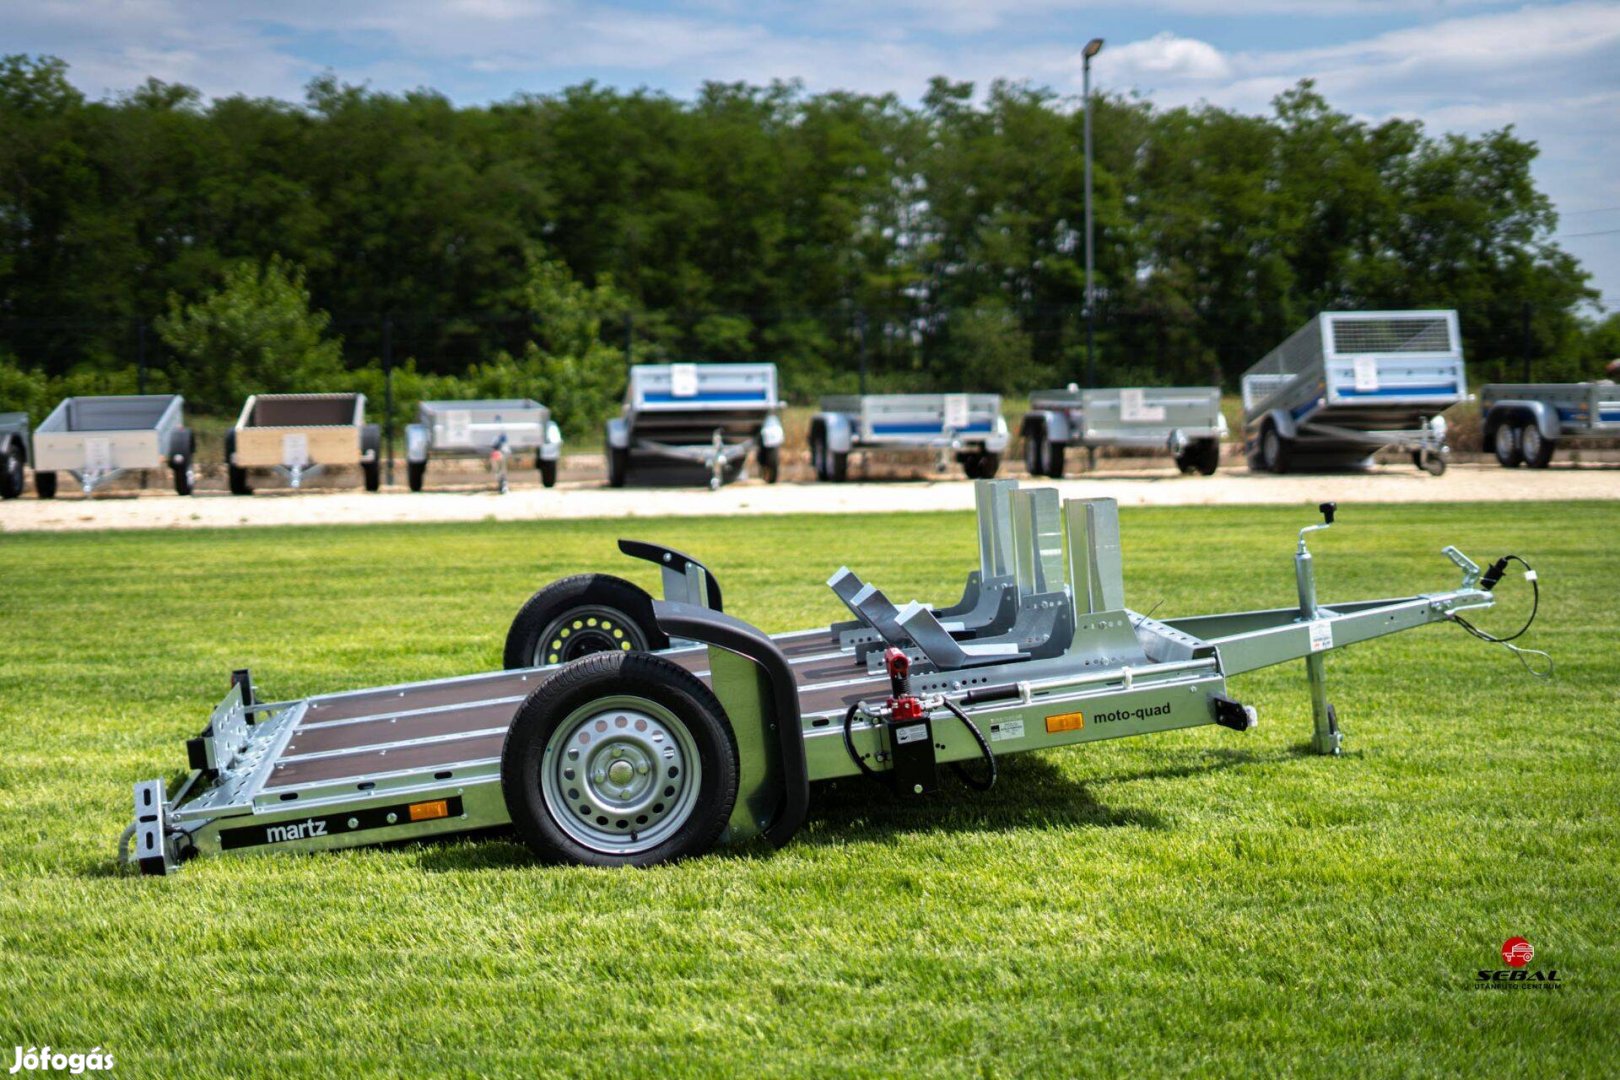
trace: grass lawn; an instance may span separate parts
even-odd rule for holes
[[[1348,748],[1341,760],[1308,756],[1309,708],[1299,663],[1233,679],[1234,695],[1260,708],[1261,727],[1245,735],[1208,728],[1009,759],[988,796],[956,785],[923,803],[902,803],[857,779],[818,789],[809,827],[783,851],[753,845],[650,872],[541,867],[504,835],[336,854],[199,859],[164,881],[116,875],[111,855],[136,779],[182,775],[185,737],[200,730],[234,667],[251,665],[264,696],[291,696],[494,668],[510,615],[533,588],[563,573],[602,567],[654,586],[654,568],[617,556],[613,521],[0,537],[0,1068],[11,1068],[15,1045],[111,1051],[126,1076],[540,1075],[545,1076],[1199,1074],[1614,1075],[1620,1056],[1620,653],[1613,585],[1620,504],[1344,507],[1338,528],[1313,540],[1323,599],[1381,597],[1452,586],[1458,577],[1438,549],[1453,542],[1480,560],[1516,550],[1538,567],[1546,601],[1529,643],[1557,657],[1555,681],[1532,680],[1504,650],[1439,626],[1334,653],[1327,665]],[[969,515],[637,521],[632,530],[704,556],[721,576],[732,611],[775,631],[836,617],[825,574],[845,560],[896,598],[954,599],[975,550]],[[1125,511],[1127,601],[1163,615],[1291,604],[1293,532],[1312,515],[1284,507]],[[1500,945],[1523,934],[1563,990],[1476,990],[1475,970],[1501,968]],[[1505,630],[1523,617],[1524,583],[1511,577],[1486,625]]]

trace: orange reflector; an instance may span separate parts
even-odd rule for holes
[[[437,800],[428,802],[418,803],[409,805],[408,812],[410,820],[414,822],[449,817],[448,800]]]
[[[1085,722],[1083,712],[1073,712],[1047,716],[1045,721],[1048,734],[1080,730],[1084,728]]]

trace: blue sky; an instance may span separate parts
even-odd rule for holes
[[[1303,77],[1312,77],[1335,106],[1373,120],[1395,115],[1423,120],[1432,131],[1480,132],[1510,124],[1542,147],[1537,179],[1561,211],[1560,242],[1586,264],[1611,311],[1620,305],[1620,1],[1590,0],[1523,4],[1477,0],[1042,0],[823,0],[813,4],[735,0],[576,2],[572,0],[87,0],[12,0],[0,5],[3,50],[50,53],[69,61],[74,81],[92,97],[126,90],[149,76],[194,85],[206,93],[300,98],[307,79],[325,71],[387,91],[429,86],[464,104],[504,99],[521,92],[547,92],[588,79],[624,88],[647,86],[684,96],[705,80],[801,79],[808,88],[892,91],[914,100],[936,73],[958,80],[1025,79],[1073,94],[1079,87],[1079,48],[1094,35],[1108,40],[1092,71],[1099,89],[1141,92],[1164,104],[1200,101],[1263,112],[1274,94]]]

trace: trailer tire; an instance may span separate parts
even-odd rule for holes
[[[1219,467],[1220,447],[1219,441],[1214,439],[1199,439],[1190,443],[1181,455],[1175,455],[1175,462],[1180,472],[1184,474],[1198,473],[1204,476],[1213,475]]]
[[[1520,448],[1524,463],[1530,468],[1539,469],[1548,467],[1556,449],[1556,440],[1544,438],[1535,422],[1523,424],[1516,432],[1515,439]]]
[[[555,459],[549,460],[537,456],[536,464],[542,486],[548,489],[553,488],[556,483],[559,462]]]
[[[502,791],[516,833],[542,860],[600,867],[652,866],[704,854],[718,842],[732,814],[740,782],[736,741],[720,701],[700,679],[665,658],[642,653],[605,653],[577,659],[531,693],[517,711],[500,754]]]
[[[624,487],[628,477],[629,469],[629,448],[618,448],[609,446],[607,453],[608,485],[613,488],[620,488]]]
[[[776,447],[762,447],[757,450],[756,458],[761,477],[766,484],[774,484],[778,482],[780,470],[780,449]]]
[[[7,447],[0,471],[0,499],[10,500],[19,497],[25,488],[26,481],[24,456],[21,447],[14,444]]]
[[[1291,447],[1291,441],[1282,436],[1273,422],[1267,420],[1260,432],[1260,457],[1262,468],[1266,471],[1276,474],[1282,474],[1288,472]]]
[[[1046,475],[1046,451],[1047,443],[1045,425],[1038,421],[1025,421],[1022,436],[1024,464],[1027,473],[1032,477]]]
[[[411,492],[421,492],[424,486],[427,461],[418,462],[407,460],[407,479],[408,487]]]
[[[227,465],[228,485],[231,494],[235,496],[248,496],[252,494],[252,488],[249,482],[247,469],[238,467],[230,461],[235,451],[236,437],[235,430],[225,432],[224,441],[224,454]]]
[[[999,470],[1001,461],[1001,454],[985,451],[974,451],[958,455],[958,461],[969,479],[993,479]]]
[[[1504,423],[1497,427],[1492,434],[1494,455],[1500,466],[1511,469],[1516,468],[1524,462],[1519,443],[1517,430],[1511,425]]]
[[[362,460],[361,465],[365,489],[369,492],[376,492],[380,490],[382,465],[382,443],[380,426],[375,424],[366,424],[361,428],[360,445],[362,457],[369,452],[370,460]]]
[[[519,609],[510,626],[503,653],[503,666],[509,670],[568,662],[596,652],[655,651],[669,647],[669,639],[658,627],[650,595],[634,584],[610,574],[592,573],[563,578],[540,589]]]
[[[43,472],[35,471],[34,480],[36,494],[39,499],[53,499],[57,492],[57,474],[53,472]]]
[[[183,448],[176,450],[171,447],[170,464],[173,475],[173,483],[176,493],[181,496],[189,496],[193,494],[195,486],[195,436],[188,428],[178,428],[173,437],[182,443]]]
[[[810,435],[810,447],[813,467],[818,481],[841,483],[847,480],[849,454],[831,450],[825,428],[825,424],[819,420],[813,422]]]

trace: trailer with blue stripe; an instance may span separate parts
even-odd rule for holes
[[[1376,451],[1389,448],[1410,454],[1415,466],[1437,476],[1444,472],[1449,451],[1442,412],[1468,397],[1457,315],[1451,310],[1327,312],[1318,315],[1246,372],[1242,380],[1247,455],[1251,469],[1280,473],[1298,469],[1366,467]]]
[[[952,455],[970,479],[990,479],[997,474],[1009,437],[998,394],[943,393],[939,394],[881,394],[825,396],[821,399],[819,412],[812,418],[809,438],[812,460],[818,480],[841,482],[847,478],[849,458],[857,452],[931,452],[936,458],[938,470],[944,472]]]
[[[606,423],[605,440],[610,487],[623,487],[633,470],[671,463],[701,466],[708,473],[711,490],[740,475],[750,452],[754,453],[762,478],[769,483],[777,482],[783,431],[778,414],[777,369],[773,363],[731,364],[676,363],[632,365],[622,414]]]
[[[1612,382],[1585,382],[1569,384],[1488,384],[1480,391],[1484,449],[1495,454],[1500,464],[1511,469],[1521,464],[1534,468],[1546,468],[1559,444],[1564,441],[1620,438],[1620,385]]]

